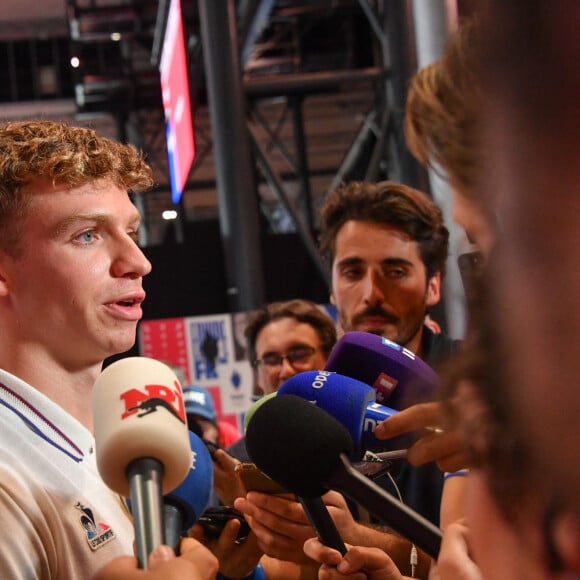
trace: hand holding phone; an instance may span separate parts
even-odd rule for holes
[[[241,512],[232,507],[226,506],[218,506],[216,507],[210,507],[205,510],[200,517],[197,523],[201,525],[206,535],[211,538],[218,538],[221,534],[227,522],[233,519],[237,519],[242,523],[236,539],[238,543],[244,541],[250,533],[250,528],[248,523]]]

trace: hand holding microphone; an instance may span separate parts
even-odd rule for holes
[[[304,399],[293,395],[279,394],[256,410],[246,432],[246,444],[251,457],[261,470],[289,490],[303,497],[319,497],[331,488],[340,491],[359,503],[388,525],[422,549],[434,559],[438,555],[442,533],[437,527],[355,470],[347,458],[353,454],[353,444],[350,432],[328,413]]]
[[[351,546],[344,557],[335,551],[322,544],[317,538],[311,538],[304,543],[304,554],[320,564],[319,575],[327,580],[347,580],[354,577],[363,577],[369,580],[380,579],[397,579],[408,578],[402,576],[400,570],[387,553],[381,548],[373,547]],[[348,573],[341,569],[339,572],[338,567],[341,562],[348,563]]]
[[[434,425],[441,425],[443,421],[442,402],[431,402],[414,405],[398,413],[387,421],[378,425],[375,431],[375,436],[387,445],[391,441],[412,432],[419,434],[416,441],[408,448],[406,458],[413,465],[420,466],[430,462],[436,462],[440,470],[444,472],[453,472],[465,468],[467,464],[462,437],[457,429],[445,428],[433,428]]]
[[[100,569],[90,580],[182,580],[186,578],[190,580],[215,580],[219,567],[218,559],[199,542],[191,538],[185,538],[182,543],[182,553],[180,557],[176,556],[171,548],[165,545],[157,546],[148,558],[148,568],[146,572],[137,566],[136,558],[129,556],[118,556]]]
[[[366,332],[352,331],[344,334],[335,345],[324,369],[336,372],[361,381],[375,389],[377,402],[385,404],[399,412],[387,421],[380,423],[375,433],[376,438],[384,441],[385,448],[403,446],[393,442],[395,437],[399,442],[401,436],[408,438],[413,431],[418,437],[406,441],[408,448],[407,460],[418,467],[435,460],[442,471],[455,471],[466,466],[465,456],[460,436],[457,432],[438,428],[442,422],[442,406],[438,401],[439,379],[434,370],[418,356],[388,339]]]
[[[148,556],[155,547],[165,542],[163,517],[162,494],[170,492],[182,482],[190,469],[192,456],[180,383],[172,370],[160,361],[144,357],[129,357],[115,362],[105,369],[94,384],[93,399],[94,427],[97,465],[104,482],[114,491],[125,497],[130,497],[135,526],[137,556],[141,567],[146,568]]]

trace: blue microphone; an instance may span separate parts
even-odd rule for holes
[[[295,395],[312,402],[338,420],[349,432],[354,444],[354,454],[352,459],[356,461],[360,460],[366,450],[377,451],[382,451],[386,449],[399,449],[402,444],[402,436],[389,440],[380,440],[375,437],[374,432],[376,425],[396,413],[394,409],[376,403],[374,389],[368,385],[355,379],[327,371],[306,371],[297,374],[287,380],[278,391],[278,395],[287,394]]]
[[[199,437],[190,431],[189,436],[192,454],[192,460],[189,472],[183,482],[171,492],[163,496],[164,523],[165,529],[165,542],[177,552],[181,536],[186,535],[188,531],[197,521],[209,503],[213,487],[213,463],[207,447]]]

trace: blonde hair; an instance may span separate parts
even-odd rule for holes
[[[482,99],[477,80],[475,60],[477,39],[474,22],[466,22],[461,25],[449,39],[444,56],[417,72],[411,81],[408,93],[404,127],[408,148],[422,165],[437,169],[437,165],[445,170],[450,181],[461,188],[461,192],[471,197],[475,195],[484,162],[484,154],[480,132]]]
[[[109,180],[122,189],[140,191],[150,188],[153,184],[152,171],[134,147],[99,136],[91,129],[70,126],[64,123],[48,121],[10,122],[0,126],[0,249],[12,255],[17,255],[19,248],[19,227],[29,207],[30,196],[26,195],[28,186],[39,179],[47,180],[54,186],[63,185],[74,188],[99,179]]]

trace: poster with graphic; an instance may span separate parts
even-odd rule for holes
[[[156,359],[165,362],[170,362],[182,368],[189,383],[191,381],[187,339],[186,334],[185,318],[172,318],[170,319],[165,319],[142,322],[139,326],[139,346],[141,355]]]
[[[252,368],[246,361],[240,362],[233,362],[222,369],[222,373],[225,379],[220,385],[222,409],[225,414],[234,414],[245,413],[251,405],[253,401],[252,396],[253,391],[254,375]]]
[[[236,361],[232,321],[232,316],[228,314],[190,318],[186,319],[188,345],[190,357],[190,372],[193,383],[208,387],[218,385],[221,397],[221,409],[224,414],[243,413],[249,408],[252,402],[251,398],[253,386],[253,375],[251,367],[247,361]]]
[[[199,385],[207,388],[212,396],[218,419],[232,424],[242,431],[244,415],[253,402],[253,396],[258,396],[262,392],[254,386],[255,379],[252,367],[247,359],[246,344],[244,332],[249,320],[250,312],[201,316],[144,321],[139,324],[139,346],[141,355],[178,365],[183,368],[187,378],[187,384]],[[336,313],[332,305],[320,305],[320,308],[336,321]]]
[[[216,315],[144,321],[139,326],[139,345],[141,355],[178,365],[184,369],[188,384],[200,385],[208,389],[212,397],[218,419],[232,424],[241,431],[244,414],[251,405],[254,386],[253,370],[239,347],[240,337],[234,338],[234,328],[231,314],[218,314]]]
[[[186,319],[186,326],[191,378],[192,382],[204,386],[209,386],[220,382],[223,378],[222,368],[233,360],[233,343],[231,333],[230,315],[213,315]]]

